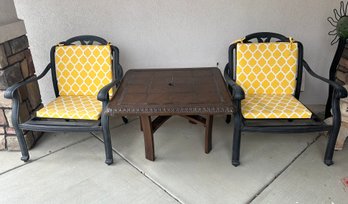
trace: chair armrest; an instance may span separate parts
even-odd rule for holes
[[[337,94],[336,93],[336,97],[340,98],[344,98],[347,97],[347,90],[342,86],[335,82],[318,75],[309,67],[308,63],[304,60],[303,61],[303,65],[307,72],[315,78],[316,78],[322,81],[327,83],[333,87]]]
[[[224,77],[226,82],[232,89],[232,94],[233,100],[243,100],[245,98],[245,94],[243,90],[236,82],[232,80],[228,74],[228,70],[227,72],[228,67],[226,66],[224,73]]]
[[[115,80],[110,83],[106,85],[98,92],[97,99],[100,101],[109,101],[109,90],[114,86],[119,87],[117,86],[121,83],[120,82],[119,80]]]
[[[29,83],[36,81],[40,79],[47,74],[47,73],[51,68],[50,64],[48,64],[42,73],[38,76],[33,76],[21,82],[16,83],[11,86],[5,90],[4,97],[8,99],[13,99],[14,97],[15,91],[22,86],[23,86]]]

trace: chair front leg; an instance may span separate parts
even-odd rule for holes
[[[105,151],[106,158],[105,163],[109,165],[113,163],[113,156],[111,140],[110,134],[109,123],[109,116],[105,115],[107,114],[102,113],[101,122],[104,143]]]
[[[335,91],[332,98],[332,104],[333,122],[333,126],[331,130],[329,132],[329,136],[325,154],[324,159],[324,163],[329,166],[333,164],[333,158],[335,146],[337,139],[339,131],[341,124],[341,114],[340,110],[339,101],[340,99],[336,96]]]
[[[16,133],[22,156],[21,159],[22,161],[26,162],[28,161],[30,156],[29,155],[28,148],[22,131],[19,127],[19,102],[18,95],[17,90],[12,100],[13,101],[12,112],[12,116],[11,120]]]
[[[242,119],[241,112],[241,108],[240,101],[237,101],[236,104],[237,104],[236,111],[234,114],[234,132],[233,136],[232,153],[232,165],[236,167],[240,165],[239,156],[240,158],[240,153],[241,135]]]

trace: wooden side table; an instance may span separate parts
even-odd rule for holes
[[[142,129],[144,134],[146,158],[152,161],[155,160],[153,135],[156,130],[166,121],[172,116],[176,115],[186,118],[192,122],[203,124],[205,128],[205,152],[209,153],[211,149],[211,140],[213,119],[213,115],[218,114],[231,114],[233,110],[231,97],[220,71],[218,68],[182,68],[178,69],[139,69],[129,70],[125,75],[115,95],[110,102],[105,112],[110,115],[137,115],[140,117]],[[153,115],[157,117],[152,120]]]

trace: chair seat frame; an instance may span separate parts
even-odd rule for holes
[[[105,109],[109,101],[109,90],[114,87],[118,87],[123,76],[123,71],[119,61],[119,49],[115,46],[111,45],[113,81],[106,85],[98,92],[97,99],[102,102],[102,110],[101,117],[96,121],[60,119],[53,119],[41,118],[34,116],[27,121],[23,122],[19,122],[19,115],[20,101],[18,91],[19,88],[28,84],[39,80],[45,76],[50,70],[52,75],[53,87],[57,98],[59,96],[58,83],[55,69],[55,53],[56,45],[51,48],[50,56],[51,60],[44,70],[40,75],[31,77],[21,82],[14,84],[5,91],[4,96],[8,99],[12,99],[12,121],[18,140],[22,156],[21,159],[26,162],[29,160],[29,154],[27,145],[23,134],[23,130],[46,132],[102,132],[103,136],[106,158],[105,163],[109,165],[113,163],[113,157],[111,140],[109,126],[109,117],[104,112]],[[82,35],[71,38],[63,42],[60,42],[59,45],[72,45],[76,44],[87,45],[107,45],[108,43],[106,40],[97,36],[87,35]],[[122,117],[124,123],[128,122],[127,118]]]
[[[241,131],[250,132],[286,133],[296,133],[315,132],[328,131],[329,135],[328,141],[324,158],[324,163],[329,166],[333,164],[333,160],[334,149],[341,123],[341,114],[339,106],[339,102],[340,98],[347,97],[347,91],[340,85],[335,82],[318,75],[310,68],[308,64],[303,58],[303,47],[301,43],[296,41],[298,45],[298,65],[296,81],[296,86],[293,96],[299,100],[301,87],[303,67],[313,77],[331,86],[333,90],[331,103],[333,116],[333,122],[331,125],[324,122],[311,111],[313,114],[310,119],[247,119],[243,117],[241,109],[241,102],[245,97],[244,89],[236,83],[236,76],[235,72],[236,66],[234,63],[235,57],[235,52],[237,47],[237,43],[231,44],[229,48],[229,62],[226,66],[224,72],[225,80],[231,93],[235,110],[233,114],[234,118],[234,129],[232,149],[232,164],[236,166],[240,165],[240,155]],[[256,41],[257,43],[272,42],[290,42],[288,38],[280,34],[267,32],[260,32],[251,34],[245,37],[241,42],[246,43],[251,43]],[[231,119],[230,114],[226,119],[227,124]]]

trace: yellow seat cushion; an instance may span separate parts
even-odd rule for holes
[[[288,94],[246,94],[245,99],[241,101],[242,109],[242,114],[244,118],[249,119],[294,119],[307,118],[311,118],[312,114],[304,105],[293,96]]]
[[[98,101],[96,96],[65,96],[63,95],[58,97],[53,101],[48,104],[37,112],[37,117],[46,118],[51,118],[72,119],[93,120],[97,120],[100,118],[102,110],[102,102]]]
[[[57,45],[55,52],[55,63],[59,94],[60,95],[97,95],[100,89],[112,81],[112,68],[111,49],[110,45]],[[114,91],[110,90],[109,94],[112,95]]]
[[[236,83],[242,87],[246,94],[293,94],[296,86],[296,76],[298,61],[298,47],[297,43],[281,42],[274,42],[270,43],[241,43],[237,44],[236,60]]]

